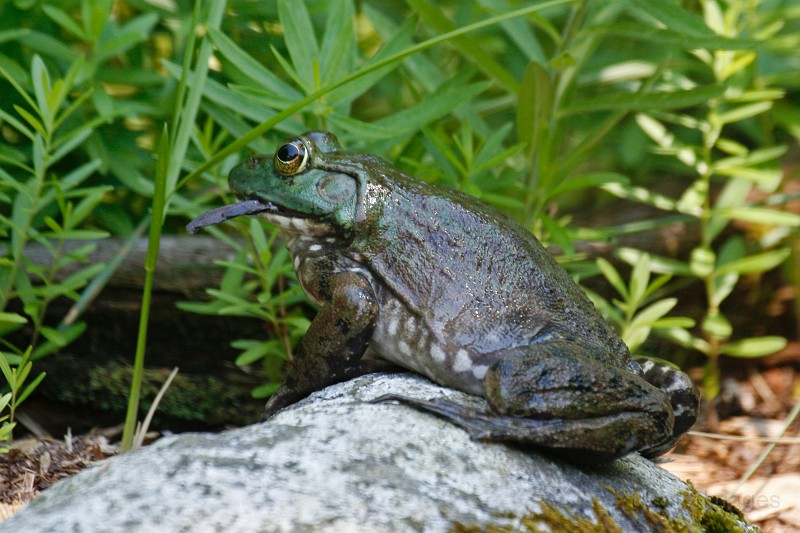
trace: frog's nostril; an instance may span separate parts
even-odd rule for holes
[[[249,169],[255,168],[263,164],[268,158],[265,156],[258,155],[260,156],[252,156],[247,159],[247,165]]]

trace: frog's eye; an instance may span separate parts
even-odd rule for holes
[[[277,171],[282,174],[289,176],[297,174],[305,170],[308,162],[308,151],[305,145],[300,141],[295,141],[281,145],[276,152],[274,164]]]

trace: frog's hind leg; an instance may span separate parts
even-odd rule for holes
[[[381,398],[399,401],[414,408],[440,416],[467,430],[474,440],[513,441],[547,448],[576,462],[594,462],[610,460],[634,451],[649,449],[669,439],[672,434],[673,417],[669,401],[664,393],[633,372],[606,364],[585,355],[587,349],[570,341],[555,341],[505,350],[488,371],[483,383],[484,391],[490,410],[482,412],[441,399],[421,400],[399,397]]]
[[[641,451],[642,454],[648,457],[655,457],[669,451],[692,426],[696,420],[699,408],[699,394],[688,375],[671,365],[663,361],[644,357],[637,357],[636,361],[642,369],[642,377],[649,383],[663,391],[669,399],[672,406],[674,418],[673,430],[669,438],[663,442]]]
[[[436,415],[464,429],[473,441],[504,441],[535,445],[548,448],[557,455],[561,455],[574,462],[581,463],[593,463],[612,460],[634,451],[634,447],[599,447],[588,441],[579,440],[593,432],[604,431],[624,432],[630,430],[630,423],[620,417],[606,416],[584,421],[580,429],[574,427],[571,421],[560,419],[536,419],[501,416],[488,412],[473,409],[445,399],[424,400],[389,394],[376,398],[375,402],[395,401],[421,411]],[[575,442],[586,442],[585,448]]]

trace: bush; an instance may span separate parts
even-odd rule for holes
[[[219,202],[229,202],[223,179],[245,151],[271,152],[280,139],[310,129],[331,129],[348,148],[380,155],[420,178],[458,188],[505,209],[539,237],[563,250],[565,265],[581,280],[602,273],[621,295],[619,302],[594,298],[634,347],[642,347],[653,330],[707,357],[707,394],[716,394],[719,356],[756,357],[779,349],[784,341],[776,337],[742,338],[721,310],[740,278],[772,269],[787,257],[786,242],[800,218],[783,210],[781,160],[790,139],[799,137],[797,104],[783,96],[797,87],[797,8],[786,2],[705,1],[700,5],[676,2],[556,0],[525,6],[507,0],[368,2],[341,0],[162,4],[102,1],[34,2],[19,0],[0,6],[0,63],[10,96],[0,104],[0,128],[6,144],[0,150],[0,237],[4,252],[0,265],[0,338],[17,355],[25,350],[7,340],[11,331],[28,324],[35,359],[65,344],[81,332],[79,323],[43,324],[43,310],[54,297],[75,298],[103,269],[92,264],[55,283],[56,269],[85,259],[94,240],[109,234],[128,235],[147,218],[157,171],[154,155],[165,120],[171,132],[159,161],[163,164],[165,224],[168,231]],[[270,394],[279,378],[282,363],[308,323],[299,304],[305,300],[291,276],[287,253],[274,246],[277,231],[254,220],[232,222],[245,240],[231,241],[220,228],[208,229],[236,250],[220,290],[209,291],[213,301],[183,306],[194,311],[258,316],[272,325],[274,340],[239,340],[240,364],[263,363],[272,381],[256,393]],[[613,242],[621,233],[659,227],[677,219],[699,223],[702,240],[687,257],[664,258],[629,249],[615,249],[616,258],[635,267],[627,284],[612,263],[588,261],[575,251],[575,242],[589,238]],[[613,197],[646,204],[673,215],[614,227],[586,229],[574,226],[567,213],[578,205],[608,202]],[[694,283],[706,294],[706,308],[689,319],[668,316],[677,302],[676,289]],[[25,262],[23,249],[31,241],[53,250],[55,269],[43,270]],[[86,238],[88,245],[65,253],[64,242]],[[678,192],[662,193],[658,186],[664,180],[680,183]],[[730,229],[741,222],[755,229],[745,234]]]

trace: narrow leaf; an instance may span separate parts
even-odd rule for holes
[[[632,3],[652,17],[671,29],[695,36],[709,37],[715,35],[713,31],[706,25],[703,19],[691,13],[676,3],[671,0],[649,1],[651,0],[631,0]]]
[[[677,303],[677,298],[668,298],[666,299],[657,301],[637,313],[631,324],[633,326],[641,326],[646,325],[651,326],[669,312]]]
[[[749,207],[740,207],[736,208],[727,208],[713,211],[714,215],[758,224],[784,226],[795,227],[800,225],[800,215],[788,212],[775,210],[767,208]]]
[[[715,275],[723,276],[729,273],[744,274],[769,271],[779,265],[790,255],[790,250],[787,248],[776,250],[741,258],[725,264],[716,269]]]
[[[745,339],[728,343],[722,346],[721,353],[734,357],[747,358],[756,358],[766,356],[781,350],[786,346],[787,342],[785,338],[776,336],[765,336]]]
[[[485,49],[483,43],[469,36],[463,35],[452,38],[451,43],[460,54],[489,76],[511,92],[515,93],[519,92],[519,84],[514,76],[501,64],[494,59]],[[408,4],[418,13],[423,20],[437,32],[441,34],[448,33],[456,28],[455,24],[447,18],[441,9],[434,3],[421,0],[407,0]]]
[[[517,121],[517,134],[521,142],[530,147],[536,147],[540,136],[549,122],[550,112],[552,108],[553,88],[552,81],[546,68],[535,61],[531,61],[525,71],[518,98]]]
[[[13,324],[25,324],[29,321],[25,317],[16,313],[4,312],[0,312],[0,323]]]
[[[260,62],[256,60],[239,47],[235,42],[222,32],[213,29],[208,32],[212,40],[222,56],[232,63],[242,73],[253,81],[256,87],[273,93],[287,99],[296,100],[302,96],[299,92],[275,75]]]
[[[315,90],[314,61],[319,59],[319,47],[309,13],[304,2],[288,0],[279,0],[278,5],[279,20],[283,26],[285,43],[292,61],[293,68],[297,74],[299,82],[307,94]]]
[[[46,15],[50,18],[65,30],[82,40],[87,41],[89,40],[80,25],[64,11],[54,6],[44,4],[42,8]]]
[[[584,31],[610,36],[617,36],[659,44],[678,46],[688,50],[701,49],[712,51],[721,50],[749,50],[760,46],[761,42],[755,39],[735,38],[729,38],[713,34],[705,36],[691,35],[671,29],[666,29],[654,27],[647,27],[639,23],[617,23],[609,25],[600,25],[588,28]]]
[[[714,98],[721,96],[725,90],[725,85],[708,85],[692,89],[639,94],[619,92],[597,97],[578,99],[567,105],[560,111],[560,115],[567,115],[592,112],[616,110],[639,111],[668,110],[689,107],[705,103]]]
[[[601,272],[604,276],[624,299],[627,300],[629,296],[628,289],[618,272],[608,261],[603,258],[597,258],[596,263]]]

